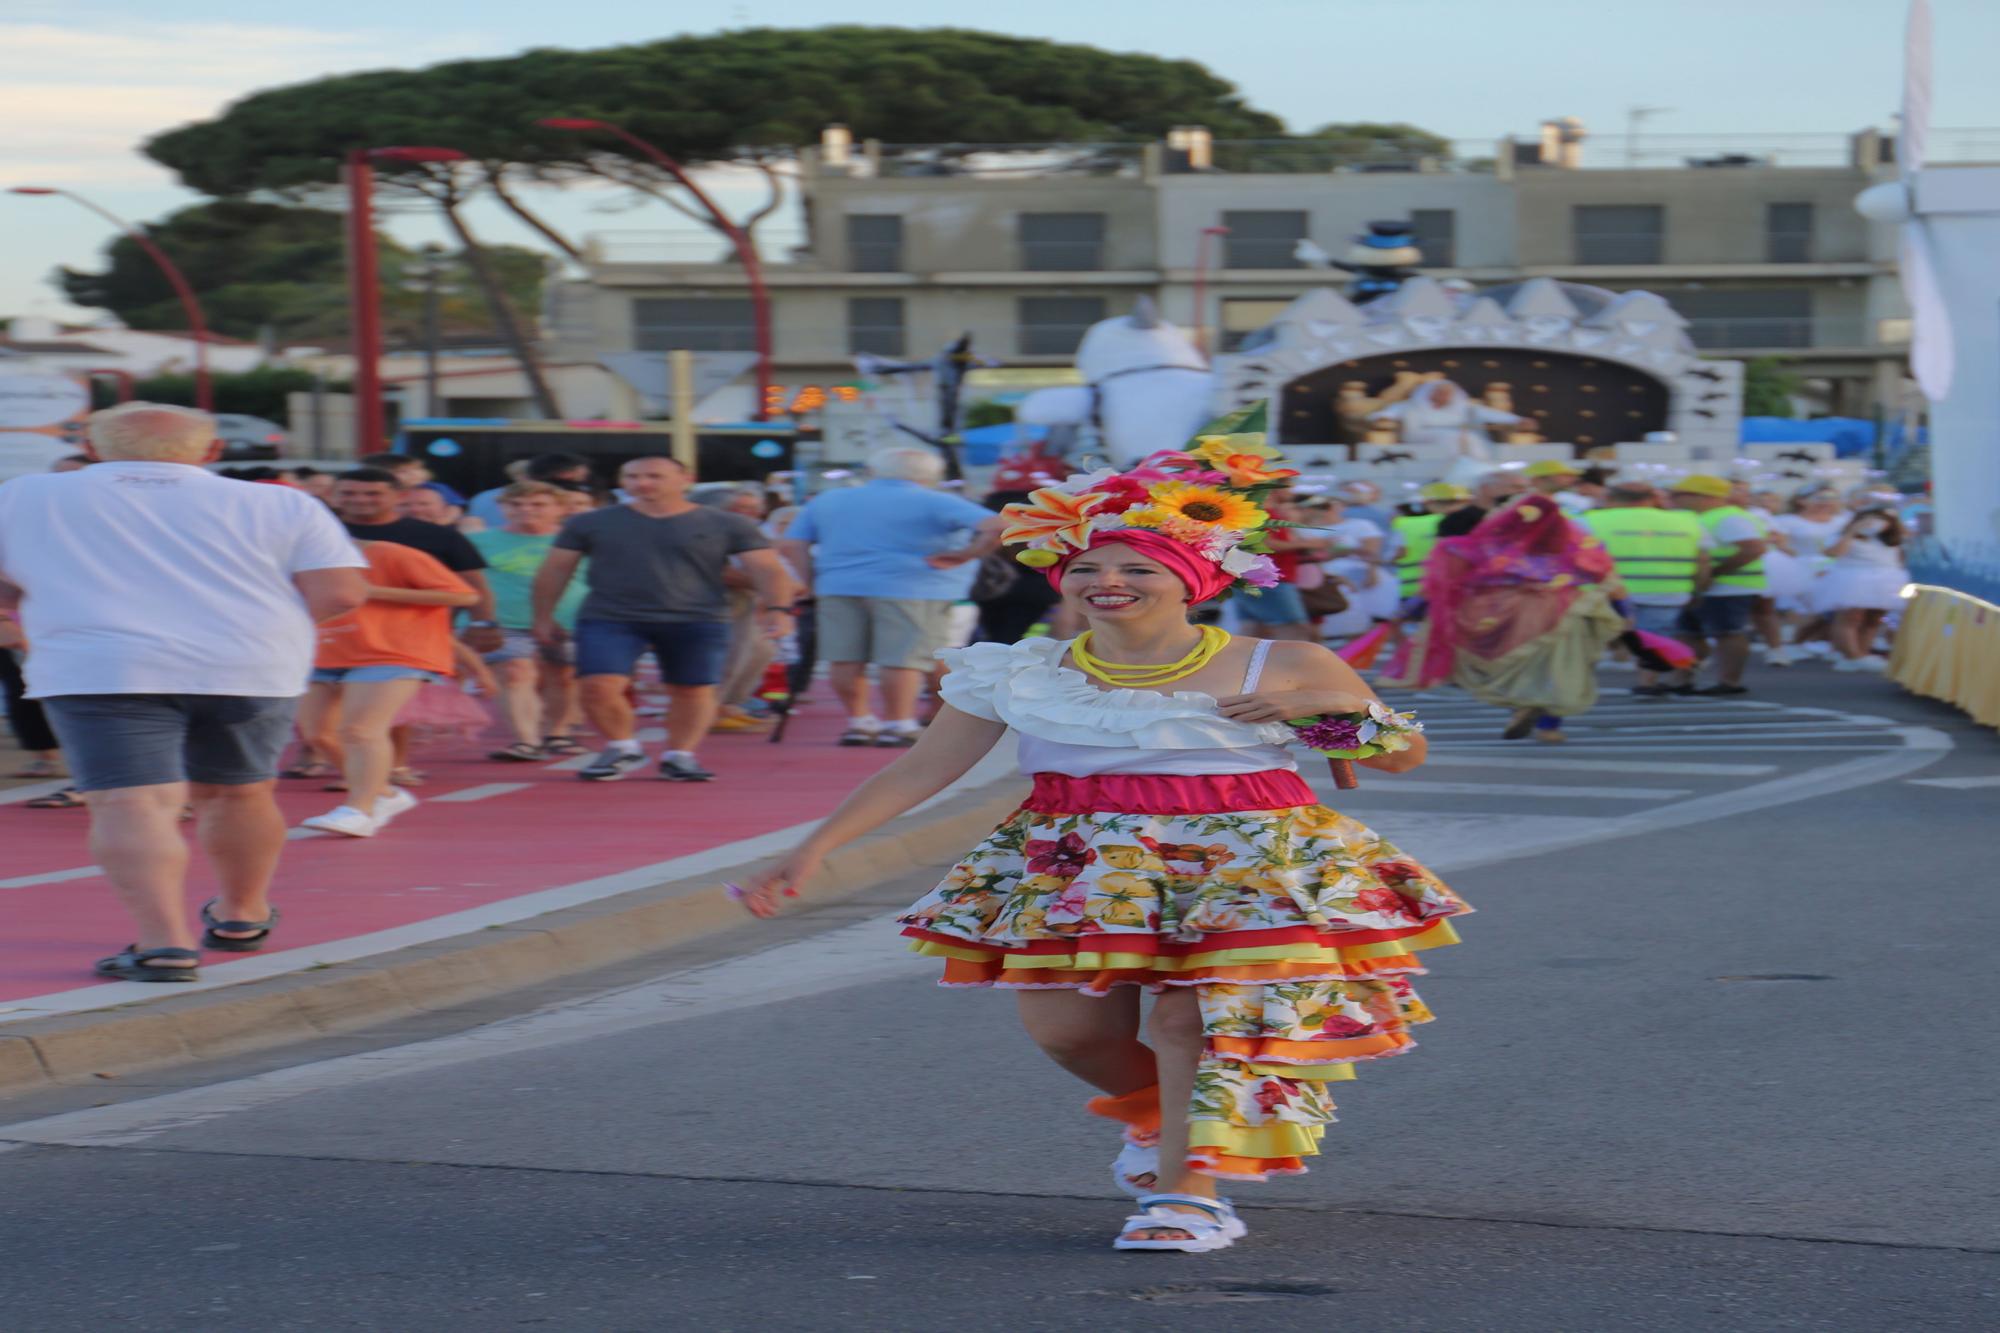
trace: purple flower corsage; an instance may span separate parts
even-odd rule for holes
[[[1408,749],[1414,736],[1422,732],[1422,726],[1411,712],[1395,712],[1378,702],[1371,702],[1365,711],[1340,714],[1327,714],[1287,720],[1300,745],[1335,759],[1364,759]]]

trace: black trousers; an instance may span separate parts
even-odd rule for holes
[[[8,721],[17,742],[23,749],[33,752],[52,751],[59,748],[58,741],[39,702],[25,698],[26,684],[16,655],[12,651],[0,650],[0,687],[4,687],[5,710]]]

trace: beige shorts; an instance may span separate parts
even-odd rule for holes
[[[937,665],[935,654],[950,644],[952,602],[935,599],[907,599],[821,595],[815,605],[818,658],[829,663],[851,662],[928,671]]]

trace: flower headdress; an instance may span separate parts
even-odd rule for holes
[[[1031,567],[1048,568],[1090,547],[1102,534],[1140,528],[1181,544],[1232,578],[1231,589],[1275,587],[1279,580],[1264,539],[1272,520],[1261,501],[1299,474],[1273,464],[1279,457],[1260,434],[1200,435],[1186,449],[1158,452],[1126,472],[1104,469],[1032,492],[1028,501],[1005,506],[1003,542],[1025,546],[1016,559]]]

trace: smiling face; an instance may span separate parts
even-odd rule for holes
[[[1132,623],[1155,617],[1184,620],[1189,596],[1187,585],[1163,565],[1123,543],[1108,543],[1074,557],[1063,572],[1060,589],[1066,600],[1092,622]]]

